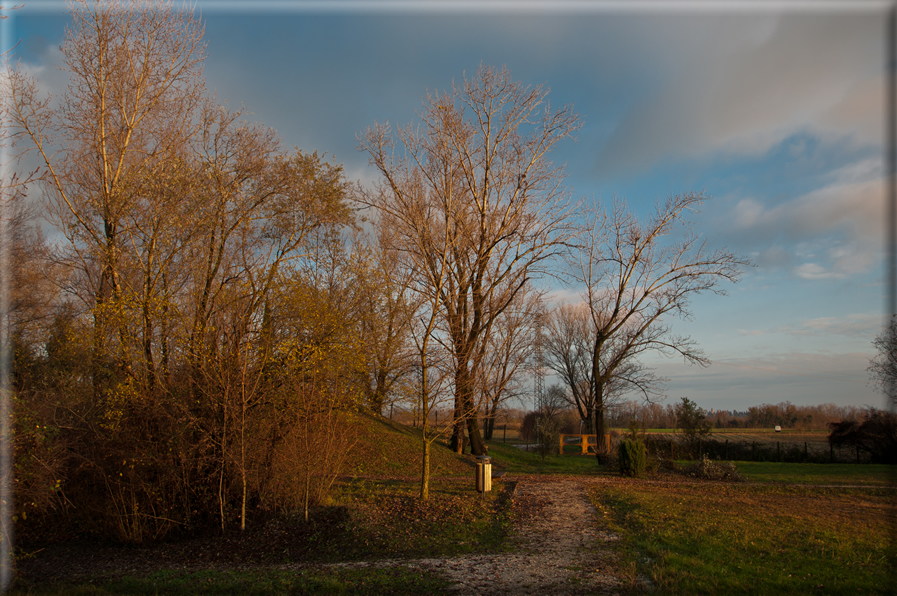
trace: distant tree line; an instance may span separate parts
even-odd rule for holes
[[[811,405],[797,405],[786,401],[776,404],[765,404],[750,407],[745,411],[716,410],[704,411],[707,420],[712,428],[739,428],[752,429],[781,427],[785,429],[814,430],[828,430],[831,423],[845,421],[860,421],[867,415],[867,408],[855,406],[838,406],[833,404]],[[646,403],[642,401],[626,400],[616,405],[609,413],[608,418],[612,427],[619,428],[627,428],[631,421],[635,420],[646,428],[669,429],[678,428],[676,404]]]

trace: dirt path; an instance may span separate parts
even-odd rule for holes
[[[375,567],[404,566],[435,571],[448,577],[452,584],[452,593],[462,595],[497,595],[501,594],[532,595],[619,594],[623,584],[612,572],[616,558],[609,544],[618,539],[616,535],[599,529],[595,509],[588,500],[583,484],[574,480],[542,477],[521,479],[514,493],[515,509],[528,512],[515,526],[511,538],[518,552],[513,554],[469,555],[461,557],[352,563],[346,565]]]

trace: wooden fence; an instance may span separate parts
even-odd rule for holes
[[[589,453],[589,449],[592,449],[591,453],[595,453],[595,448],[599,446],[596,434],[561,434],[559,441],[559,455],[564,454],[564,447],[566,444],[581,445],[583,455]],[[610,452],[610,448],[611,442],[609,433],[604,435],[605,443],[605,453]],[[565,440],[567,437],[580,439],[567,442]]]

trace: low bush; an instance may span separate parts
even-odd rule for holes
[[[640,440],[630,439],[626,438],[619,443],[618,452],[618,463],[621,475],[637,477],[644,473],[646,465],[647,455],[644,443]]]
[[[733,482],[741,482],[745,480],[739,473],[735,465],[729,462],[718,462],[708,459],[706,455],[697,463],[689,466],[683,469],[682,473],[689,477],[710,480]]]
[[[537,449],[542,458],[543,463],[547,455],[557,453],[560,434],[560,422],[554,417],[543,416],[538,419],[537,429],[535,433],[537,441]]]

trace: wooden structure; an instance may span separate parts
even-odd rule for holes
[[[596,434],[561,434],[559,441],[559,455],[562,455],[565,444],[581,444],[583,456],[588,453],[590,448],[592,453],[595,454],[595,448],[599,446]],[[604,434],[605,452],[610,452],[610,434]],[[579,439],[578,443],[575,440],[568,443],[564,442],[567,437]]]

